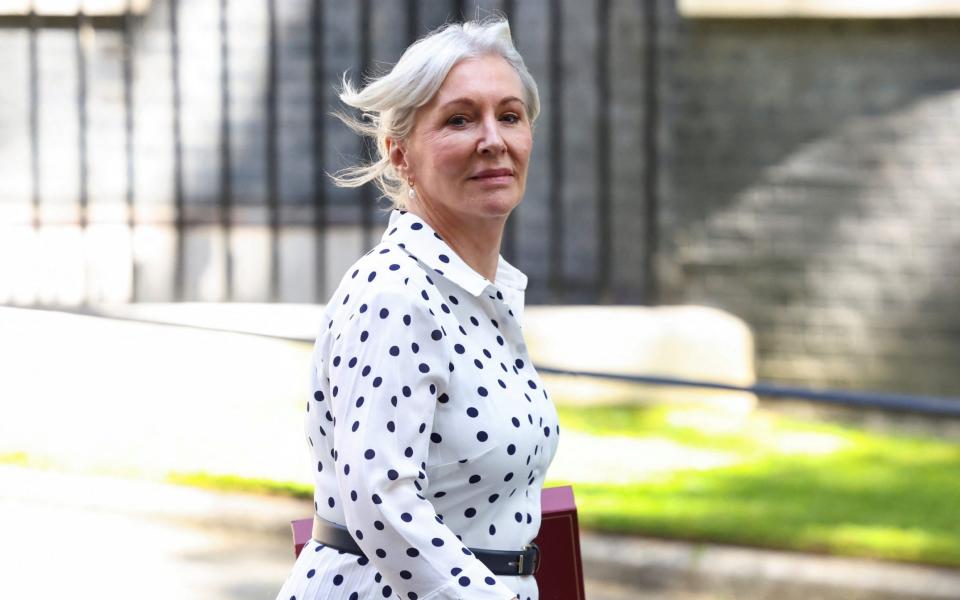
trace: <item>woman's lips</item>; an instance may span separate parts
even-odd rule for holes
[[[511,181],[513,177],[512,170],[504,168],[502,169],[490,169],[482,171],[469,178],[483,183],[494,184],[507,183]]]

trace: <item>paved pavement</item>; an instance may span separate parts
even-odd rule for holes
[[[60,473],[6,466],[0,468],[0,528],[4,533],[4,542],[0,549],[0,564],[7,566],[0,582],[0,598],[119,598],[197,600],[257,600],[274,598],[293,561],[288,521],[310,514],[309,502],[278,498],[213,492],[141,480]],[[628,586],[588,580],[590,600],[619,600],[637,597]]]
[[[57,472],[0,465],[0,531],[4,532],[0,558],[5,574],[0,580],[0,598],[121,598],[197,600],[249,600],[273,598],[293,561],[288,521],[309,514],[309,502],[284,498],[213,492],[145,480]],[[960,573],[941,569],[747,549],[599,535],[585,533],[582,540],[587,578],[587,597],[593,600],[833,599],[960,598]]]
[[[48,463],[52,469],[0,467],[0,598],[175,598],[179,599],[272,598],[292,561],[287,523],[311,511],[308,501],[217,493],[159,483],[164,473],[202,471],[300,481],[308,478],[306,448],[301,438],[303,390],[310,349],[305,344],[269,338],[102,319],[51,312],[0,308],[0,455],[23,450],[36,463]],[[590,600],[853,599],[960,598],[960,571],[899,564],[585,533],[582,540]],[[579,439],[577,455],[558,453],[556,471],[617,468],[582,456],[593,445]],[[656,455],[683,462],[710,458],[657,451]],[[643,460],[644,470],[664,467],[655,461]],[[649,448],[635,448],[636,454],[650,456]]]
[[[274,598],[293,561],[288,521],[310,514],[309,502],[281,498],[212,492],[143,480],[62,473],[0,465],[0,528],[4,533],[4,543],[0,548],[0,565],[10,566],[0,583],[0,598],[120,598],[198,600],[249,600]],[[618,600],[635,597],[628,585],[614,585],[589,579],[590,600]]]
[[[0,531],[4,531],[0,552],[0,597],[14,599],[32,598],[210,600],[256,600],[273,599],[292,560],[290,545],[280,532],[283,519],[305,513],[302,504],[291,500],[216,494],[189,488],[129,479],[57,473],[7,466],[0,469]]]

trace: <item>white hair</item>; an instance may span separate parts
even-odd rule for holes
[[[330,176],[335,184],[342,187],[358,187],[372,180],[392,203],[392,208],[404,209],[408,185],[390,163],[385,139],[404,140],[413,128],[416,108],[428,103],[438,91],[450,70],[462,60],[487,55],[501,56],[513,67],[521,81],[528,118],[532,124],[541,110],[537,86],[512,41],[508,21],[502,17],[492,17],[483,20],[447,24],[431,32],[408,47],[391,70],[383,76],[369,80],[362,89],[355,89],[344,73],[339,98],[345,105],[360,110],[359,118],[340,112],[333,113],[354,131],[376,141],[376,160],[367,164],[355,165],[341,170]]]

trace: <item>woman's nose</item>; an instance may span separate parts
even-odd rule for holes
[[[481,138],[478,144],[478,151],[481,153],[499,153],[505,151],[506,146],[499,129],[499,122],[493,117],[483,119],[483,126],[481,132]]]

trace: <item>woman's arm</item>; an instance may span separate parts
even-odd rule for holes
[[[334,439],[334,458],[346,526],[383,578],[384,597],[399,593],[402,598],[440,600],[462,598],[500,600],[514,599],[517,595],[475,558],[439,517],[432,503],[421,494],[428,484],[425,468],[430,447],[437,396],[445,390],[450,374],[450,351],[426,302],[420,299],[419,290],[401,287],[373,290],[357,288],[356,311],[341,318],[346,324],[339,328],[326,361],[329,371]]]

